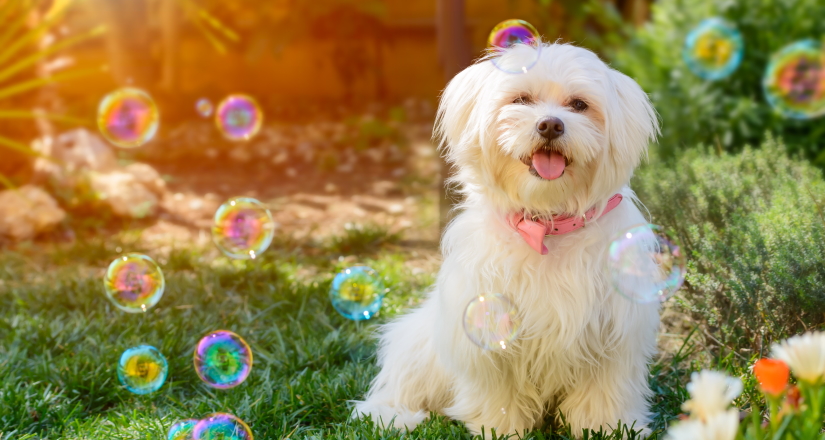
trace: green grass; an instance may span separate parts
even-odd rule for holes
[[[255,262],[231,261],[209,249],[175,249],[167,255],[156,255],[150,250],[135,248],[134,233],[46,249],[31,244],[0,252],[0,439],[165,439],[167,429],[180,418],[198,418],[217,411],[233,413],[250,424],[257,439],[345,438],[350,439],[409,438],[468,439],[473,437],[462,424],[438,416],[411,432],[381,430],[367,421],[350,421],[348,400],[361,398],[376,373],[372,333],[376,325],[416,304],[435,274],[416,273],[404,264],[412,253],[393,245],[375,249],[370,253],[345,258],[337,249],[364,249],[359,240],[387,243],[373,232],[335,238],[325,244],[310,245],[281,240]],[[104,295],[101,278],[104,268],[117,254],[117,246],[124,251],[143,251],[161,262],[168,286],[160,303],[143,315],[126,314],[113,307]],[[193,370],[192,351],[200,336],[217,329],[229,329],[243,336],[253,349],[256,364],[246,382],[232,390],[216,390],[203,385]],[[354,263],[370,265],[384,275],[391,290],[378,319],[364,323],[349,322],[334,311],[326,296],[334,272]],[[679,352],[668,354],[653,365],[650,380],[655,392],[656,431],[660,433],[675,415],[686,396],[683,385],[688,380],[688,358],[696,358],[696,347],[687,341]],[[157,392],[143,397],[129,393],[117,382],[115,365],[123,350],[141,343],[155,346],[168,358],[169,368],[167,383]],[[549,427],[527,434],[528,439],[570,439],[570,433]],[[597,434],[586,437],[596,439],[619,438]]]

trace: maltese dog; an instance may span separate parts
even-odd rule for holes
[[[646,94],[634,80],[604,64],[593,52],[572,45],[543,43],[538,46],[520,45],[485,58],[453,77],[441,96],[435,131],[455,172],[453,182],[465,197],[460,212],[447,227],[442,239],[443,263],[436,283],[420,307],[382,327],[377,358],[380,370],[364,400],[355,402],[355,416],[367,416],[386,426],[413,428],[433,412],[461,421],[474,433],[515,434],[540,426],[548,416],[567,422],[576,434],[585,429],[616,429],[618,422],[644,430],[650,421],[648,363],[655,352],[659,317],[659,304],[637,304],[613,291],[606,266],[606,250],[615,233],[646,222],[627,183],[658,132],[657,116]],[[464,311],[470,301],[483,294],[505,294],[517,309],[521,326],[518,337],[501,349],[489,352],[472,343],[463,329]],[[496,63],[535,64],[520,74],[505,73],[490,61],[495,56]]]

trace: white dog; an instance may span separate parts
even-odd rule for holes
[[[584,428],[615,428],[619,421],[642,429],[650,422],[647,364],[655,351],[659,317],[658,304],[635,304],[611,290],[606,267],[606,249],[613,235],[631,226],[646,222],[627,183],[658,132],[657,117],[645,93],[632,79],[608,67],[593,52],[569,45],[543,44],[540,49],[525,45],[514,46],[496,60],[503,64],[536,64],[524,73],[514,74],[498,70],[488,57],[467,68],[451,81],[442,95],[435,132],[456,172],[454,179],[465,198],[461,212],[446,229],[442,243],[444,259],[436,284],[422,306],[382,327],[378,360],[381,369],[364,401],[356,402],[355,415],[368,415],[378,422],[412,429],[433,411],[464,422],[472,432],[512,434],[539,426],[548,415],[561,415],[577,434]],[[503,293],[516,305],[522,326],[518,337],[503,350],[485,351],[472,343],[463,330],[463,313],[470,300],[485,293]]]

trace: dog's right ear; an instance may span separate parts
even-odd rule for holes
[[[483,123],[483,112],[478,108],[479,98],[484,88],[483,85],[486,78],[492,73],[489,61],[481,61],[468,67],[459,73],[448,83],[441,96],[434,129],[434,138],[439,142],[439,148],[451,163],[455,161],[460,150],[464,150],[463,145],[478,144],[478,136],[484,132],[483,127],[474,127]]]

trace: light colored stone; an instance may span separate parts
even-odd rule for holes
[[[125,171],[133,175],[138,182],[154,193],[160,198],[166,193],[166,183],[155,169],[149,165],[141,163],[134,163],[125,167],[124,171]]]
[[[131,173],[124,171],[115,171],[107,173],[91,173],[90,178],[90,185],[97,198],[110,207],[115,216],[133,218],[143,218],[153,216],[157,213],[158,203],[158,197],[149,187],[145,186]]]
[[[0,192],[0,235],[18,241],[31,239],[42,233],[50,231],[65,219],[66,214],[52,197],[41,188],[29,184],[20,188],[8,190]]]

